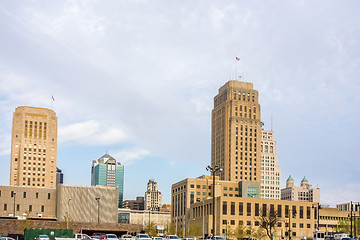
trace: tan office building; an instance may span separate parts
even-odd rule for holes
[[[313,232],[316,228],[317,220],[317,203],[288,201],[268,199],[252,198],[248,191],[247,184],[255,183],[251,181],[247,182],[223,181],[216,177],[215,186],[215,218],[215,235],[224,235],[227,230],[234,229],[241,225],[249,229],[257,230],[259,226],[258,216],[263,209],[280,212],[281,223],[278,224],[275,238],[287,237],[289,233],[289,218],[290,214],[290,235],[294,238],[299,239],[305,237],[311,237]],[[172,185],[172,222],[181,234],[185,228],[187,232],[189,227],[196,225],[206,235],[211,234],[212,224],[212,208],[213,204],[212,193],[212,186],[213,182],[211,176],[201,176],[197,178],[187,178]],[[250,238],[255,236],[246,236]],[[292,215],[293,212],[297,214]]]
[[[35,187],[56,188],[56,171],[57,141],[57,118],[55,112],[49,109],[24,106],[17,107],[13,115],[12,137],[11,150],[11,159],[10,182],[10,186],[28,186]]]
[[[212,112],[211,157],[211,162],[212,166],[219,165],[224,171],[217,173],[221,180],[234,181],[256,181],[260,182],[261,167],[260,156],[261,134],[260,107],[258,100],[258,91],[253,89],[253,84],[234,80],[231,80],[222,86],[214,99],[214,108]]]
[[[281,168],[278,163],[278,157],[276,153],[276,141],[274,141],[274,135],[273,131],[263,130],[261,132],[262,137],[261,138],[261,198],[266,199],[281,199]]]
[[[29,217],[53,218],[54,220],[56,217],[56,189],[52,188],[34,187],[7,186],[0,186],[0,216],[5,217],[9,216],[22,218],[26,216]]]

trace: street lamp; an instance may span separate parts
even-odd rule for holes
[[[70,213],[69,214],[70,210],[69,208],[71,207],[69,207],[70,201],[73,199],[69,198],[68,201],[68,212],[69,210],[67,217],[66,215],[67,225],[67,230],[68,228],[69,219]]]
[[[98,203],[98,224],[100,222],[99,219],[99,209],[100,201],[100,197],[96,197],[95,199]]]
[[[288,232],[290,232],[288,234],[289,240],[291,239],[291,212],[292,212],[289,208],[288,212],[289,211],[288,217],[289,219],[289,228]],[[296,216],[297,212],[295,212],[297,211],[293,212],[294,219]]]
[[[214,237],[215,235],[215,176],[216,172],[222,172],[223,169],[217,165],[216,165],[213,167],[209,165],[206,168],[207,171],[210,171],[213,176],[213,183],[212,190],[213,194],[212,192],[213,202],[213,220],[212,233]]]
[[[15,202],[16,194],[17,193],[13,192],[14,202],[14,211],[13,216],[15,217],[16,210],[15,207]]]
[[[319,215],[320,203],[319,202],[316,204],[313,204],[312,206],[313,210],[317,204],[317,229],[319,231],[320,230],[319,227]]]

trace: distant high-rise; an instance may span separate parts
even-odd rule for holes
[[[297,201],[316,202],[320,202],[320,189],[318,188],[312,188],[312,186],[305,177],[302,180],[300,186],[296,186],[295,187],[293,178],[292,178],[290,174],[286,182],[286,188],[282,189],[281,190],[281,200]]]
[[[56,183],[59,184],[63,184],[63,174],[61,169],[57,168]]]
[[[260,156],[261,136],[260,106],[258,100],[258,91],[253,89],[253,84],[234,80],[231,80],[222,86],[214,99],[214,108],[212,112],[211,157],[211,162],[212,166],[218,165],[224,170],[218,173],[221,180],[234,181],[253,181],[260,182],[261,166]]]
[[[57,171],[56,167],[57,153],[57,118],[55,112],[49,109],[24,106],[16,107],[13,117],[11,155],[10,186],[26,186],[52,188],[56,188],[56,175]]]
[[[119,189],[119,201],[118,205],[119,209],[122,205],[123,197],[124,174],[124,167],[121,163],[116,161],[113,157],[107,153],[101,157],[97,160],[94,160],[92,165],[91,180],[91,185],[104,185],[116,187]]]
[[[158,190],[157,183],[153,180],[155,179],[150,179],[147,185],[147,190],[145,193],[145,210],[159,211],[162,205],[162,195],[160,191]]]
[[[261,138],[261,198],[268,199],[281,199],[281,168],[278,164],[278,158],[276,152],[276,142],[273,137],[273,131],[262,130],[261,133],[262,137]]]

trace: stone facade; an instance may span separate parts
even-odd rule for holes
[[[150,179],[147,185],[147,190],[145,193],[145,210],[157,211],[161,208],[162,204],[162,195],[157,186],[157,182],[154,181],[154,179]]]
[[[56,167],[57,153],[57,118],[55,112],[49,109],[23,106],[21,106],[16,108],[13,117],[11,153],[10,186],[26,186],[52,188],[56,188],[56,175],[57,171]]]
[[[298,201],[319,202],[320,202],[320,189],[318,188],[312,188],[312,186],[304,176],[303,180],[301,182],[300,186],[296,186],[295,187],[293,178],[290,175],[286,183],[286,188],[282,189],[281,190],[281,199],[283,200]]]

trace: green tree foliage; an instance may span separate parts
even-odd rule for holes
[[[151,222],[147,224],[145,228],[145,232],[150,236],[157,236],[157,234],[156,223],[151,221]]]
[[[246,227],[242,224],[239,224],[233,231],[233,236],[234,238],[239,239],[247,238],[248,236]]]
[[[176,233],[176,228],[174,224],[171,223],[167,224],[167,225],[165,229],[165,235],[175,235]]]
[[[190,224],[190,225],[187,229],[186,235],[187,237],[191,237],[202,236],[202,232],[201,228],[198,224],[194,223],[196,224]]]

